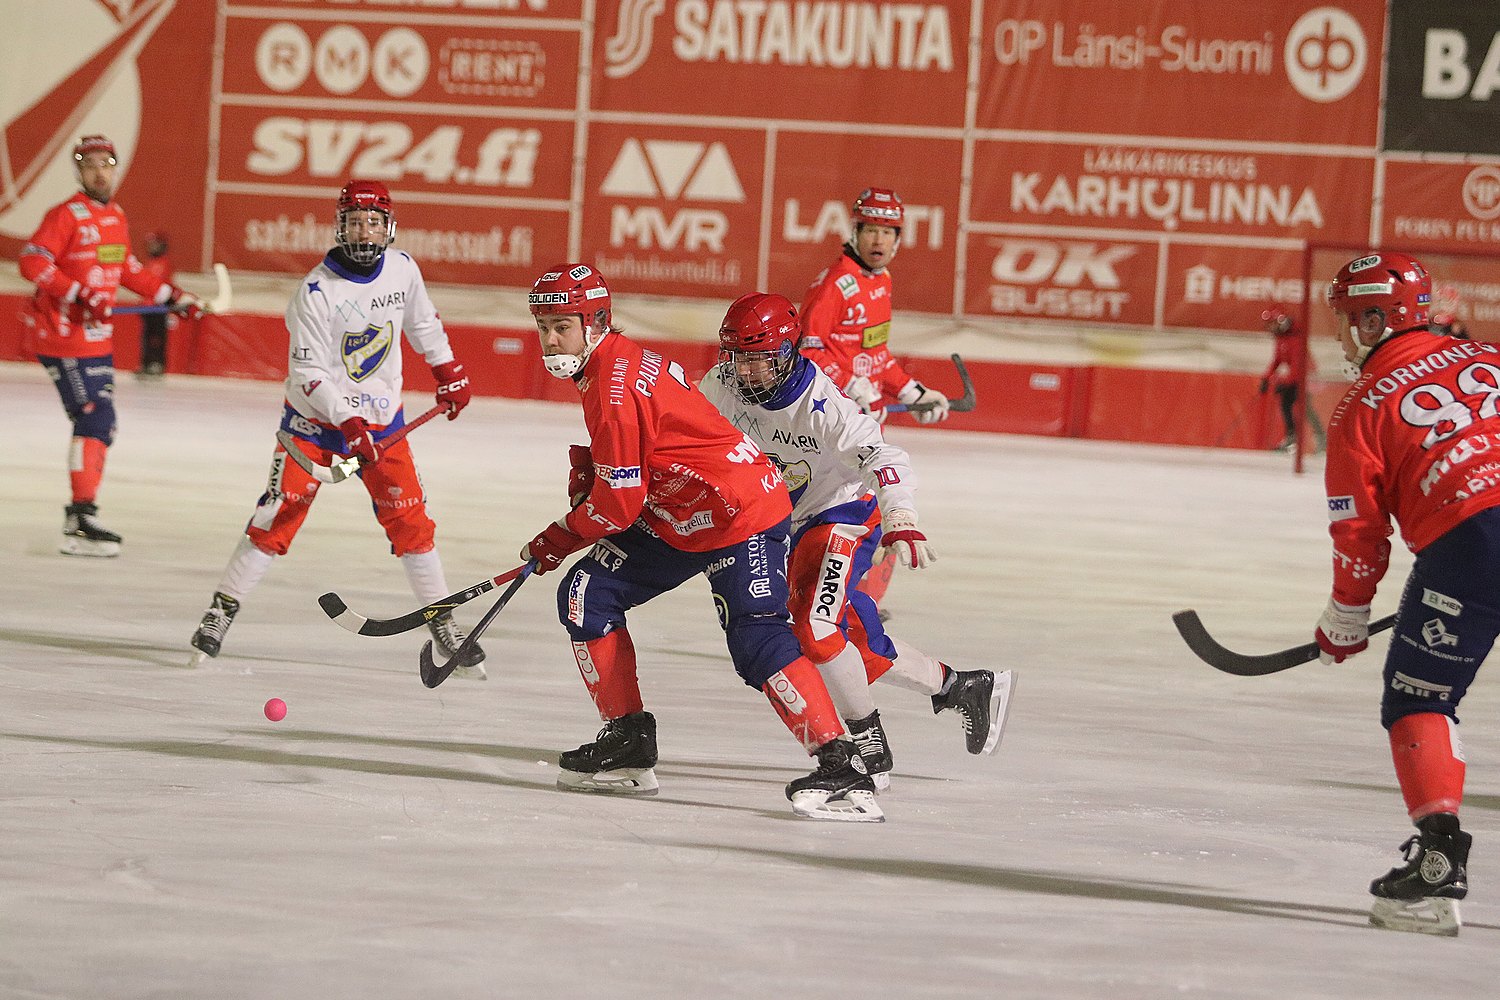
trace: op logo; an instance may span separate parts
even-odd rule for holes
[[[389,354],[395,341],[393,323],[389,321],[381,328],[372,324],[357,332],[345,332],[342,341],[342,356],[345,368],[350,378],[357,383],[365,380],[377,370]]]

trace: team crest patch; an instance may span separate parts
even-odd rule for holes
[[[90,218],[92,214],[91,210],[87,205],[75,202],[70,202],[67,206],[69,210],[77,219],[81,220]]]
[[[372,324],[357,332],[345,332],[342,342],[342,358],[349,377],[356,382],[362,382],[375,372],[391,352],[395,342],[393,323],[389,321],[382,327],[377,327]]]
[[[835,284],[844,298],[849,298],[858,293],[858,283],[856,278],[852,275],[841,275],[836,279]]]

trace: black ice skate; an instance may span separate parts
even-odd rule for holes
[[[429,628],[434,638],[434,643],[442,661],[446,662],[455,655],[466,638],[466,634],[449,613],[445,613],[429,622]],[[469,649],[464,658],[454,669],[452,676],[477,680],[487,680],[484,650],[477,643]]]
[[[220,592],[215,592],[210,606],[205,612],[198,628],[191,637],[190,644],[195,650],[188,666],[196,667],[219,654],[222,642],[240,607],[240,601]]]
[[[1371,924],[1390,929],[1455,937],[1462,925],[1457,902],[1467,895],[1466,863],[1472,839],[1471,835],[1460,830],[1457,816],[1451,813],[1438,813],[1423,818],[1417,825],[1419,832],[1402,845],[1407,861],[1371,883],[1370,892],[1377,898],[1369,917]]]
[[[877,709],[864,719],[845,720],[846,727],[856,746],[875,787],[879,792],[888,789],[893,768],[893,758]]]
[[[875,801],[875,787],[865,768],[864,758],[851,741],[835,738],[817,750],[817,766],[811,774],[794,780],[786,786],[786,794],[796,815],[812,819],[858,822],[884,822],[885,816]]]
[[[657,761],[656,720],[650,712],[641,711],[607,722],[597,735],[596,741],[560,754],[557,787],[565,790],[637,795],[656,795],[659,785],[653,769]]]
[[[69,555],[110,558],[118,556],[122,539],[120,535],[105,529],[97,518],[98,509],[95,503],[75,503],[65,506],[65,524],[60,552]]]
[[[947,693],[931,696],[935,715],[951,708],[960,715],[966,735],[966,747],[970,754],[990,754],[998,746],[1008,715],[1014,684],[1014,671],[991,672],[986,670],[954,672],[953,681]]]

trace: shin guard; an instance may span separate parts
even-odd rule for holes
[[[844,734],[844,728],[821,675],[811,661],[804,657],[800,657],[768,679],[762,689],[787,727],[810,755],[829,741]]]
[[[1409,816],[1415,822],[1431,814],[1441,812],[1457,813],[1461,804],[1466,767],[1462,746],[1454,722],[1447,716],[1435,713],[1419,713],[1401,717],[1392,725],[1389,735],[1395,769]]]
[[[578,668],[603,721],[617,719],[644,710],[638,683],[635,650],[628,631],[621,627],[600,638],[571,644]]]
[[[108,447],[104,441],[93,437],[75,437],[71,439],[69,468],[73,503],[91,503],[95,500],[103,474]]]

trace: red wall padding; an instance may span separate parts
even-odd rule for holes
[[[1274,396],[1260,396],[1256,375],[1091,366],[1035,365],[977,360],[966,362],[979,402],[973,413],[955,414],[939,428],[1215,447],[1262,448],[1281,437],[1281,423]],[[180,323],[169,337],[168,368],[170,372],[278,381],[285,377],[288,336],[280,317],[233,314]],[[577,398],[570,386],[545,372],[535,331],[452,323],[447,328],[457,356],[468,370],[476,394],[570,402]],[[635,338],[680,365],[694,382],[714,363],[718,345]],[[19,313],[24,297],[0,294],[0,360],[28,360]],[[955,398],[963,391],[954,365],[946,358],[903,358],[903,366],[913,376]],[[122,372],[135,369],[139,355],[139,317],[117,318],[115,363]],[[407,386],[415,391],[432,388],[428,366],[404,344]],[[1327,413],[1342,392],[1336,385],[1315,395],[1317,411]]]

